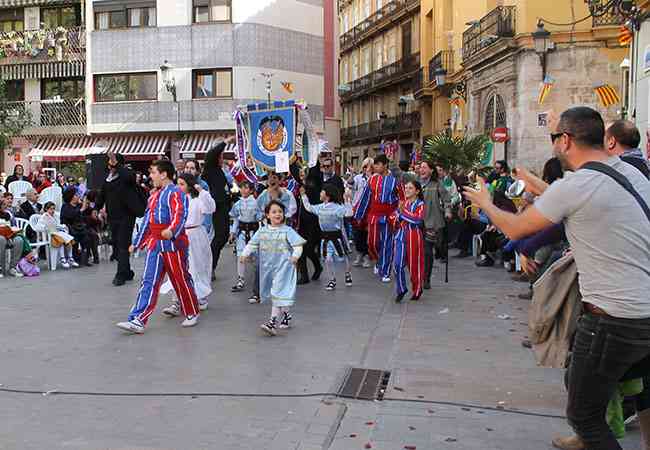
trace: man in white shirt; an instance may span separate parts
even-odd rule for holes
[[[550,185],[534,204],[518,216],[501,210],[493,205],[486,189],[466,189],[465,196],[480,207],[489,217],[492,223],[513,240],[528,236],[553,224],[563,222],[578,270],[584,313],[579,322],[574,339],[567,379],[568,397],[567,416],[578,437],[555,439],[553,445],[566,449],[613,450],[621,449],[605,420],[607,405],[620,379],[626,379],[634,373],[637,377],[646,373],[650,355],[650,222],[635,197],[608,175],[582,166],[590,162],[603,163],[622,174],[646,203],[650,205],[650,182],[634,167],[607,153],[603,145],[605,132],[603,120],[597,111],[586,107],[575,107],[567,110],[551,124],[553,149],[565,168],[574,172]]]

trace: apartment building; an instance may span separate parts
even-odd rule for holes
[[[419,141],[420,125],[420,115],[412,94],[420,64],[420,0],[339,0],[339,93],[341,105],[341,152],[344,163],[358,166],[365,156],[375,154],[383,141],[398,142],[401,146],[401,153],[395,155],[395,160],[408,159],[415,144]]]
[[[267,100],[265,73],[273,75],[270,79],[273,100],[304,99],[319,130],[323,132],[324,80],[324,26],[322,1],[309,0],[94,0],[87,12],[90,57],[87,90],[91,95],[88,111],[90,122],[89,130],[96,139],[94,148],[120,151],[132,160],[147,160],[165,153],[171,157],[200,158],[215,142],[234,134],[233,113],[238,105]]]
[[[0,153],[0,171],[11,172],[16,164],[22,164],[28,168],[33,160],[37,165],[43,158],[43,151],[49,148],[54,142],[73,141],[85,135],[87,131],[86,110],[84,91],[85,79],[86,37],[84,23],[84,3],[79,1],[41,0],[0,0],[0,77],[5,83],[7,98],[1,100],[9,103],[9,109],[28,110],[32,123],[18,136],[12,138],[9,148]]]
[[[626,111],[626,78],[625,59],[629,50],[618,43],[618,36],[623,19],[614,9],[600,10],[600,6],[617,4],[621,2],[546,2],[535,0],[421,0],[422,59],[421,81],[414,94],[418,100],[423,123],[422,136],[448,130],[456,133],[485,134],[491,137],[492,160],[503,159],[539,170],[550,154],[546,115],[549,110],[561,111],[569,106],[586,105],[598,109],[608,121],[618,118]],[[607,107],[601,106],[594,87],[606,84],[617,90],[623,101]],[[538,103],[539,92],[546,74],[553,80],[551,91],[542,104]]]

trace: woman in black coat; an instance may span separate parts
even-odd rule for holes
[[[225,141],[218,144],[209,150],[206,155],[202,175],[202,179],[208,184],[210,192],[216,204],[216,209],[212,216],[213,222],[214,237],[211,243],[213,279],[215,278],[214,272],[217,266],[221,252],[227,241],[229,234],[229,221],[230,199],[228,188],[228,184],[222,167],[223,163],[222,154],[226,146]]]
[[[21,164],[17,164],[14,168],[14,170],[13,174],[7,177],[7,179],[5,183],[5,187],[8,189],[9,184],[15,181],[29,181],[27,177],[24,174],[24,168]]]

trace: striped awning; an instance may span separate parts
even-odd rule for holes
[[[81,137],[70,137],[66,138],[56,137],[48,137],[40,139],[32,149],[28,155],[29,158],[34,159],[59,161],[64,160],[71,161],[84,159],[88,151],[93,146],[94,138],[87,136]]]
[[[0,66],[0,78],[6,80],[29,79],[56,78],[81,77],[85,76],[85,61],[75,61],[65,62],[55,61],[50,62],[19,64]]]
[[[170,140],[170,136],[160,135],[122,135],[118,136],[113,136],[106,138],[100,137],[96,137],[94,149],[101,148],[105,149],[104,153],[109,151],[123,155],[127,159],[154,159],[164,154],[168,148]]]
[[[0,0],[0,8],[8,7],[6,8],[12,7],[16,7],[35,6],[53,4],[69,3],[69,0]]]
[[[214,146],[225,139],[224,134],[212,133],[193,133],[185,136],[181,142],[180,151],[181,154],[201,154],[206,153]],[[233,152],[237,149],[235,144],[229,144],[225,151],[226,152]]]

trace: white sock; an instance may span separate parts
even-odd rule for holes
[[[245,277],[245,263],[241,262],[238,258],[237,267],[237,271],[238,277],[242,279],[242,281]]]
[[[330,276],[329,280],[334,280],[336,276],[332,257],[328,255],[328,256],[325,261],[326,269],[328,272]]]
[[[280,314],[281,313],[281,309],[280,307],[272,306],[271,316],[272,320],[273,318],[277,318]]]

